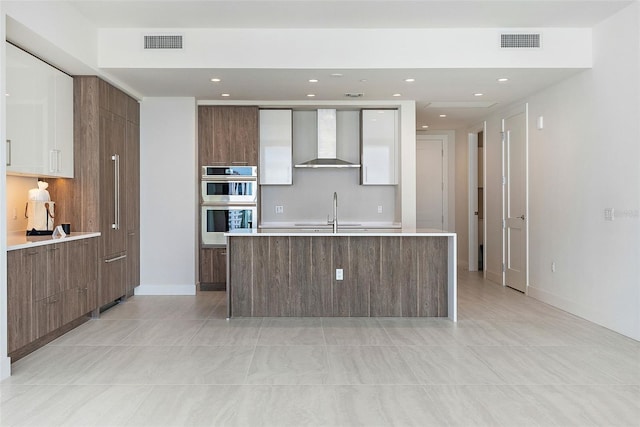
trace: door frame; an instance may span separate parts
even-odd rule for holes
[[[506,171],[507,163],[506,140],[505,121],[512,116],[523,113],[525,119],[524,140],[525,162],[524,178],[525,184],[525,192],[524,197],[525,205],[524,209],[525,221],[525,244],[524,251],[525,273],[525,294],[529,294],[529,274],[530,270],[529,249],[530,236],[529,233],[529,137],[529,116],[528,112],[529,108],[528,103],[524,103],[508,110],[501,114],[501,146],[502,168],[502,267],[502,285],[506,287],[506,249],[507,245],[506,240],[507,201],[506,186]]]
[[[448,135],[444,134],[429,134],[425,135],[416,135],[416,152],[417,154],[418,145],[422,142],[427,142],[438,141],[442,143],[442,155],[441,159],[442,163],[442,182],[443,186],[442,189],[443,195],[442,199],[443,209],[442,213],[443,217],[443,230],[449,230],[448,223],[449,223],[448,218],[449,211],[448,206],[449,200],[448,193],[449,189],[448,178]],[[417,200],[418,187],[416,181],[416,202]],[[417,210],[416,212],[416,223],[417,221]],[[416,165],[417,168],[420,165]]]
[[[486,121],[483,122],[469,129],[468,134],[468,186],[467,190],[468,194],[468,271],[478,271],[477,267],[478,263],[477,226],[478,216],[475,215],[474,204],[474,193],[477,194],[478,182],[478,176],[477,172],[478,164],[477,146],[478,140],[477,136],[479,132],[483,132],[485,141],[482,158],[482,165],[484,188],[486,193],[486,133]],[[483,236],[486,236],[486,194],[483,200],[482,210],[485,214],[485,219],[483,222]],[[486,237],[484,247],[485,261],[486,265]],[[472,239],[472,229],[475,229],[475,238]],[[483,268],[483,277],[486,277],[486,268]],[[475,221],[476,227],[473,227]]]

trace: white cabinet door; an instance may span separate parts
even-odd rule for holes
[[[73,82],[72,78],[31,55],[7,43],[6,47],[7,57],[7,158],[7,173],[12,174],[39,176],[73,177]]]
[[[397,164],[398,110],[372,110],[364,109],[361,116],[362,130],[361,163],[362,161],[361,178],[362,185],[397,185]]]
[[[7,172],[19,174],[39,174],[45,169],[46,137],[46,131],[45,124],[47,108],[46,95],[46,79],[40,72],[37,59],[8,43],[6,49],[7,64],[6,71],[6,104]]]
[[[261,185],[292,185],[292,110],[269,110],[260,110],[259,122],[260,136],[260,152],[259,181]]]
[[[55,176],[73,178],[74,174],[73,111],[73,79],[69,76],[55,69],[56,72],[54,80],[55,84],[55,102],[54,106],[55,116],[55,131],[54,146],[50,151],[53,162],[50,166],[54,166],[55,170],[52,172]]]

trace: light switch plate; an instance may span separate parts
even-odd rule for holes
[[[378,214],[384,213],[383,212],[383,207],[382,205],[378,205],[377,208],[377,210]]]
[[[336,269],[336,280],[340,281],[343,280],[343,269]]]
[[[284,211],[284,207],[281,205],[277,205],[279,206],[275,206],[275,213],[278,214],[282,214]]]

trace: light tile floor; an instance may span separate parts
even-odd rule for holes
[[[0,425],[210,426],[476,426],[640,426],[640,343],[556,309],[517,292],[482,280],[478,274],[459,272],[459,323],[443,319],[355,318],[277,318],[225,320],[225,295],[219,292],[205,292],[193,297],[135,296],[12,365],[14,375],[0,384]]]

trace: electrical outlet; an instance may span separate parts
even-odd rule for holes
[[[382,205],[378,205],[377,208],[377,213],[379,214],[383,213],[383,207]]]
[[[17,209],[15,208],[13,208],[12,214],[12,218],[13,220],[17,220]]]
[[[278,214],[282,214],[284,211],[284,207],[281,205],[277,205],[279,206],[275,206],[275,213]]]
[[[553,262],[551,264],[551,272],[555,273],[556,271],[556,264],[557,263]]]
[[[343,280],[343,269],[336,269],[336,280],[340,281]]]

